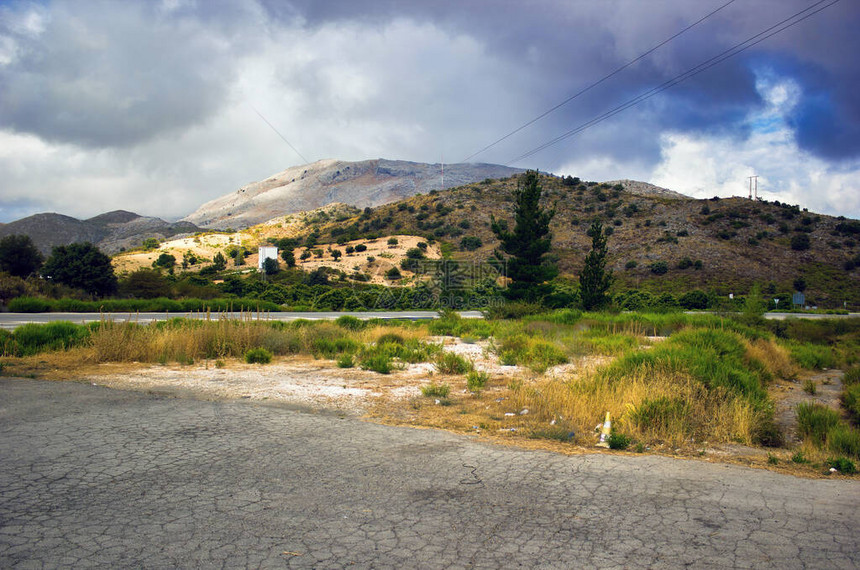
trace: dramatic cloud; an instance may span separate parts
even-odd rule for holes
[[[203,202],[303,161],[279,136],[286,138],[306,160],[388,158],[434,162],[462,160],[689,25],[726,1],[701,2],[612,0],[602,2],[443,0],[433,2],[277,0],[177,0],[126,2],[53,0],[0,2],[0,222],[43,210],[87,217],[117,207],[173,218],[187,214]],[[854,183],[860,152],[860,73],[853,54],[860,53],[857,5],[843,0],[806,21],[681,84],[515,165],[596,179],[640,178],[695,195],[740,194],[745,177],[755,171],[773,196],[827,212],[860,216]],[[472,159],[505,164],[813,4],[815,0],[764,0],[753,3],[735,2],[680,37],[540,121]]]

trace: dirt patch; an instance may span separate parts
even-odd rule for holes
[[[776,382],[769,388],[769,392],[775,403],[775,420],[785,436],[788,445],[800,443],[800,439],[797,434],[797,421],[796,406],[803,402],[816,402],[840,411],[840,397],[843,386],[842,382],[843,372],[836,370],[826,370],[821,372],[809,373],[799,379],[791,380],[780,380]],[[814,393],[810,393],[804,389],[805,385],[814,387]]]

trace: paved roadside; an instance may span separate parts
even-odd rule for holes
[[[247,402],[210,402],[107,389],[88,385],[2,378],[0,392],[0,567],[134,567],[461,568],[688,567],[773,568],[857,568],[860,561],[860,482],[854,480],[805,480],[761,470],[651,456],[594,455],[568,456],[491,445],[445,432],[382,426],[352,418]]]

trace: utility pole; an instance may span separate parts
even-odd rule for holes
[[[749,200],[757,199],[757,181],[758,175],[748,177],[750,185],[749,192]]]

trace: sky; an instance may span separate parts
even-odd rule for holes
[[[383,158],[435,163],[465,161],[496,163],[600,181],[630,178],[650,182],[695,197],[747,195],[750,175],[758,175],[759,197],[798,205],[820,213],[860,218],[860,5],[854,0],[736,0],[721,8],[729,0],[361,0],[0,0],[0,223],[42,211],[85,218],[118,208],[175,221],[206,202],[295,165],[329,158],[352,160]],[[800,11],[812,7],[824,10],[688,79],[528,157],[519,157],[679,76]],[[537,121],[486,150],[477,152],[634,60],[632,64]],[[713,15],[641,58],[635,59],[715,10]]]

